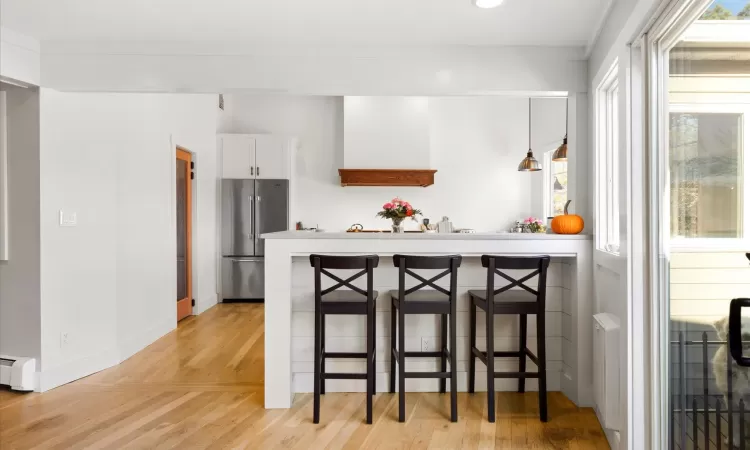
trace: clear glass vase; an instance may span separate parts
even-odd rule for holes
[[[393,219],[392,220],[392,232],[395,233],[402,233],[404,232],[403,223],[403,219],[401,218],[395,218]]]

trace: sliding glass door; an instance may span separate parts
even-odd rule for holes
[[[750,293],[750,211],[750,20],[745,21],[742,2],[673,1],[643,38],[647,157],[650,166],[648,205],[651,216],[648,229],[650,286],[650,368],[655,376],[651,383],[652,447],[675,449],[750,448],[750,362],[743,359],[750,345],[750,306]]]

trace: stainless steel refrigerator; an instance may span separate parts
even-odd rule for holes
[[[266,179],[262,180],[244,179],[224,179],[222,183],[222,263],[221,271],[222,283],[222,300],[259,300],[264,298],[264,242],[260,235],[271,232],[288,230],[288,180]]]

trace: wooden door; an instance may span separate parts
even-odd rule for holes
[[[176,219],[177,251],[176,257],[177,267],[177,320],[179,321],[192,314],[193,305],[192,288],[192,189],[193,166],[191,153],[178,148],[176,158],[176,207],[177,215]]]
[[[254,178],[255,174],[255,157],[254,153],[255,141],[250,137],[246,135],[224,135],[219,138],[221,146],[222,168],[222,178],[237,179],[247,179]]]
[[[289,179],[287,155],[284,139],[277,136],[267,135],[269,136],[256,136],[255,154],[256,178],[261,179]]]

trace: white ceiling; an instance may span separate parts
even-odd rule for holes
[[[521,45],[586,46],[595,35],[611,0],[507,0],[497,9],[485,10],[474,7],[472,0],[161,0],[1,0],[0,5],[0,24],[43,41],[71,40],[100,41],[213,41],[303,45]]]

